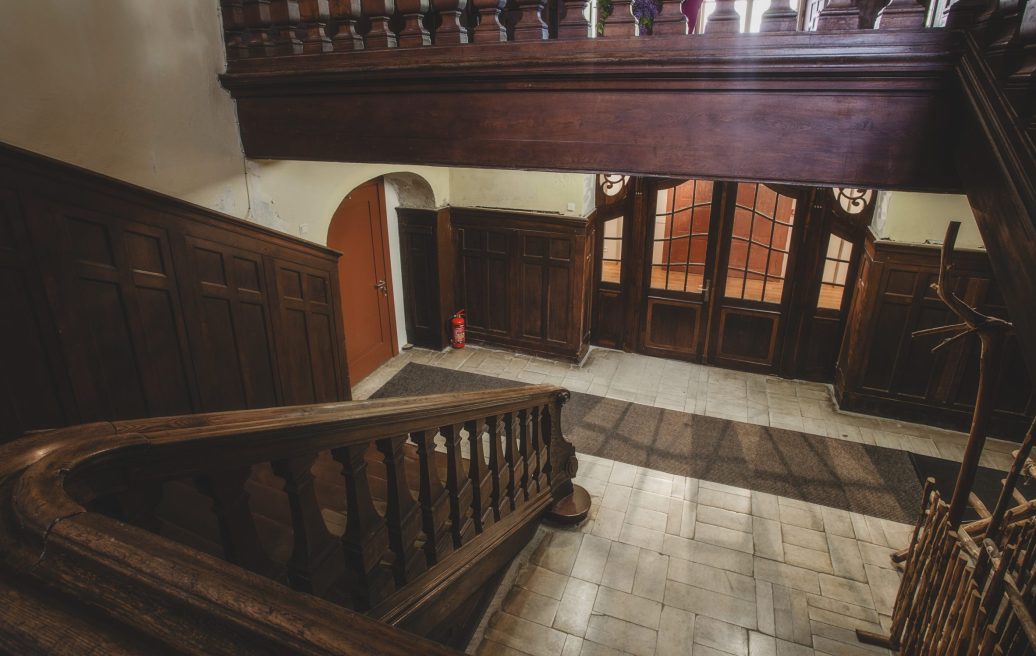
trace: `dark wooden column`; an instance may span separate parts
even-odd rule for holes
[[[434,41],[435,45],[448,45],[465,44],[469,42],[469,33],[464,24],[464,14],[467,7],[467,0],[432,0],[432,4],[442,18],[441,25],[435,30]]]
[[[242,0],[221,0],[221,9],[224,31],[224,38],[228,60],[234,60],[248,57],[248,50],[244,31],[245,27],[244,9]]]
[[[431,5],[429,0],[397,0],[396,5],[399,12],[403,15],[404,25],[398,36],[399,47],[415,47],[431,45],[431,35],[424,24],[425,18],[429,11]]]
[[[361,0],[361,13],[370,23],[370,28],[365,38],[366,48],[372,50],[398,47],[398,38],[389,22],[396,11],[395,0]]]
[[[301,22],[301,14],[298,0],[273,0],[271,4],[271,18],[274,28],[276,53],[281,56],[302,54],[303,50],[303,43],[298,37],[297,32]]]
[[[478,43],[497,42],[507,41],[507,32],[501,21],[501,13],[505,8],[507,0],[473,0],[473,6],[478,16],[478,24],[472,35],[472,40]]]
[[[251,511],[248,494],[245,490],[245,483],[251,475],[251,467],[240,468],[203,475],[196,478],[196,483],[199,490],[213,500],[213,509],[216,515],[226,560],[249,570],[271,578],[276,578],[275,567],[262,547],[254,517]]]
[[[462,454],[462,424],[455,424],[441,428],[446,443],[447,457],[447,488],[450,500],[450,524],[454,547],[459,548],[476,535],[472,515],[472,507],[473,487],[464,469]]]
[[[651,30],[651,35],[683,35],[688,34],[689,29],[693,29],[693,26],[689,26],[687,19],[682,10],[683,0],[662,0],[662,7],[660,13],[654,20]]]
[[[326,27],[330,17],[330,12],[328,0],[300,0],[301,28],[305,35],[303,42],[303,53],[311,53],[330,52],[332,48],[331,39],[327,36]]]
[[[588,0],[558,0],[559,6],[558,40],[577,40],[590,38],[590,25],[583,13],[589,4]]]
[[[422,550],[418,548],[416,542],[421,529],[421,510],[411,494],[407,480],[403,446],[408,436],[403,435],[377,440],[377,446],[384,459],[387,484],[387,499],[386,520],[390,546],[395,554],[393,571],[395,575],[397,586],[401,587],[414,579],[427,569],[427,564]]]
[[[416,445],[420,469],[419,500],[421,511],[422,527],[425,535],[424,550],[429,565],[433,565],[453,551],[453,543],[451,539],[448,525],[450,514],[450,496],[443,484],[436,465],[435,438],[437,432],[433,430],[413,432],[411,436]]]
[[[623,37],[634,36],[636,33],[637,25],[636,21],[631,12],[631,0],[613,0],[612,5],[612,14],[605,19],[603,37]]]
[[[332,46],[334,51],[344,51],[363,50],[365,46],[363,38],[356,30],[357,20],[361,17],[360,6],[360,0],[331,0],[331,7],[332,15],[337,25],[337,32],[332,40]]]
[[[514,41],[536,41],[549,39],[548,25],[544,20],[542,14],[547,5],[547,0],[515,0],[517,8],[517,20],[514,27]]]
[[[245,25],[248,33],[247,49],[249,57],[264,57],[276,54],[276,47],[270,33],[272,26],[270,0],[244,0],[243,7]]]

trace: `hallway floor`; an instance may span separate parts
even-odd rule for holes
[[[512,564],[468,652],[484,655],[564,656],[608,654],[726,656],[874,655],[888,652],[856,642],[854,628],[885,632],[900,579],[888,556],[908,543],[911,526],[829,507],[579,454],[580,468],[576,481],[594,498],[589,519],[577,529],[541,525],[536,537]],[[354,388],[354,398],[366,398],[410,361],[534,383],[560,384],[571,390],[689,412],[778,427],[959,460],[965,436],[956,432],[837,411],[828,386],[780,379],[601,349],[593,349],[582,367],[472,347],[440,353],[419,349],[402,352]],[[986,467],[1007,468],[1014,443],[991,440],[982,459]]]

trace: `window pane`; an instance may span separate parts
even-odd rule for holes
[[[852,253],[852,243],[832,234],[829,240],[822,277],[817,307],[825,309],[840,310],[843,302],[847,280],[847,275]]]
[[[704,278],[709,226],[711,220],[712,182],[691,180],[669,189],[658,190],[655,204],[655,221],[652,247],[651,288],[694,293],[700,293]]]
[[[607,221],[603,224],[601,281],[617,284],[621,282],[623,217],[618,217]]]
[[[727,278],[724,293],[726,297],[777,304],[782,300],[795,213],[795,199],[781,195],[764,185],[740,182],[737,189],[735,209],[729,251]]]

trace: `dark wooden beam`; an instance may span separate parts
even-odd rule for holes
[[[951,104],[947,102],[958,52],[950,32],[885,32],[872,30],[837,34],[797,33],[746,35],[708,35],[426,47],[414,50],[370,51],[232,61],[223,83],[236,98],[246,154],[256,158],[380,162],[573,171],[619,171],[629,173],[943,191],[960,190],[951,160]]]

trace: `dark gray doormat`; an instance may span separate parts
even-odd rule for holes
[[[922,490],[908,452],[856,443],[799,432],[680,412],[575,392],[561,414],[565,436],[583,453],[671,473],[788,497],[910,524],[915,523]],[[409,363],[371,397],[382,398],[512,387],[524,383],[425,365]]]

